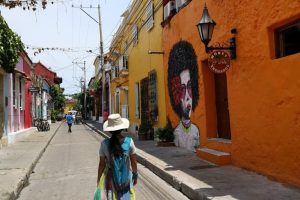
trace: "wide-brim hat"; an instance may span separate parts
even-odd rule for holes
[[[115,131],[129,128],[129,120],[125,118],[121,118],[120,114],[112,114],[108,116],[108,120],[103,124],[103,130],[106,131]]]

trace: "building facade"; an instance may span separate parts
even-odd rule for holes
[[[21,54],[21,57],[22,55],[24,61],[23,64],[23,69],[25,74],[24,85],[24,107],[24,128],[30,128],[33,124],[31,112],[31,107],[32,103],[31,100],[32,98],[30,89],[31,83],[31,78],[32,62],[31,60],[25,51],[24,50]]]
[[[7,136],[5,132],[5,115],[4,111],[6,104],[6,98],[4,94],[5,82],[5,76],[6,72],[0,66],[0,148],[7,145]]]
[[[67,111],[74,110],[75,104],[76,106],[77,100],[75,99],[69,99],[65,101],[64,112],[64,114],[66,114],[69,112]]]
[[[115,112],[120,112],[123,117],[128,117],[131,122],[130,132],[137,133],[138,128],[143,120],[150,120],[155,127],[162,127],[166,125],[165,87],[157,87],[164,84],[163,61],[162,38],[162,28],[160,24],[163,19],[163,4],[162,0],[137,1],[132,2],[131,6],[123,15],[123,21],[111,45],[110,55],[113,59],[112,76],[112,101],[115,106]]]
[[[296,185],[300,186],[300,173],[298,169],[300,161],[297,150],[299,146],[300,134],[300,125],[299,121],[300,83],[298,76],[300,72],[300,45],[299,41],[300,5],[299,1],[288,0],[270,1],[217,1],[207,0],[206,4],[210,15],[216,23],[210,45],[224,42],[228,42],[229,38],[235,36],[236,40],[237,58],[231,61],[229,70],[221,74],[212,73],[208,65],[208,55],[201,40],[196,26],[201,18],[204,5],[204,1],[180,1],[184,4],[173,1],[173,5],[167,4],[172,1],[165,1],[164,4],[170,6],[164,11],[170,11],[163,23],[164,65],[164,71],[166,79],[166,103],[168,116],[171,120],[174,127],[179,128],[180,124],[185,124],[182,119],[189,118],[193,128],[192,134],[199,134],[200,148],[197,148],[197,155],[201,158],[220,164],[231,164],[257,172]],[[190,96],[192,100],[187,113],[188,117],[184,117],[186,113],[176,107],[185,101],[183,97]],[[231,34],[232,29],[236,29],[236,34]],[[186,58],[191,62],[185,62]],[[180,73],[176,71],[182,69]]]
[[[94,99],[94,106],[93,119],[94,119],[100,122],[103,122],[103,116],[102,118],[103,108],[103,79],[102,81],[103,73],[103,68],[101,65],[101,60],[99,56],[98,55],[95,59],[93,64],[95,68],[95,78],[93,82],[93,86],[95,90]]]
[[[40,92],[36,93],[37,97],[36,102],[37,108],[42,110],[38,110],[37,113],[38,118],[40,118],[47,119],[51,124],[50,114],[51,116],[51,109],[53,109],[53,102],[51,101],[50,90],[51,86],[55,84],[59,84],[62,83],[62,78],[58,77],[57,74],[48,68],[43,64],[40,62],[34,64],[33,68],[34,70],[34,74],[37,75],[38,79],[41,78],[43,82],[39,81],[38,82],[39,91]]]
[[[20,56],[15,68],[14,73],[6,73],[4,77],[4,100],[5,104],[4,111],[4,120],[5,118],[4,127],[4,133],[7,138],[8,144],[13,143],[17,134],[20,130],[24,129],[24,120],[25,98],[24,96],[25,94],[24,88],[25,84],[25,74],[23,68],[24,60],[22,56]]]

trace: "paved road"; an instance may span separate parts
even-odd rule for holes
[[[86,127],[82,125],[74,125],[72,134],[67,132],[67,127],[63,125],[53,139],[35,168],[34,172],[29,179],[29,185],[23,189],[19,197],[22,200],[38,200],[42,199],[49,200],[83,200],[92,199],[94,190],[96,186],[95,182],[97,174],[98,154],[99,145],[103,138],[91,131]],[[138,200],[151,200],[174,199],[186,200],[188,198],[170,186],[150,171],[141,165],[138,165],[140,176],[138,185],[135,187]]]

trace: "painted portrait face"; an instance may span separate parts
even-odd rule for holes
[[[172,108],[180,119],[186,121],[190,120],[191,114],[192,112],[197,106],[199,98],[198,75],[198,70],[197,57],[194,50],[193,46],[189,42],[185,41],[179,41],[174,45],[170,51],[168,65],[168,90]]]
[[[192,86],[190,76],[190,72],[187,68],[186,70],[184,70],[180,73],[181,85],[181,104],[182,114],[182,118],[186,119],[190,119],[192,108],[192,102],[193,104],[192,95]]]

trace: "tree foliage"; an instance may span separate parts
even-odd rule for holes
[[[21,42],[21,38],[15,33],[11,30],[1,15],[0,18],[0,64],[5,71],[9,73],[13,73],[19,57],[24,47],[23,43]]]
[[[81,93],[76,94],[72,97],[75,99],[77,99],[77,102],[73,108],[73,110],[81,111],[82,112],[84,101],[84,93],[81,92]]]
[[[101,87],[101,81],[99,80],[95,80],[93,83],[93,89],[98,92],[100,91]]]
[[[54,109],[56,110],[60,110],[61,112],[64,106],[65,100],[66,100],[60,87],[58,86],[60,85],[55,84],[50,87],[50,94],[52,98],[52,100],[54,104]]]

